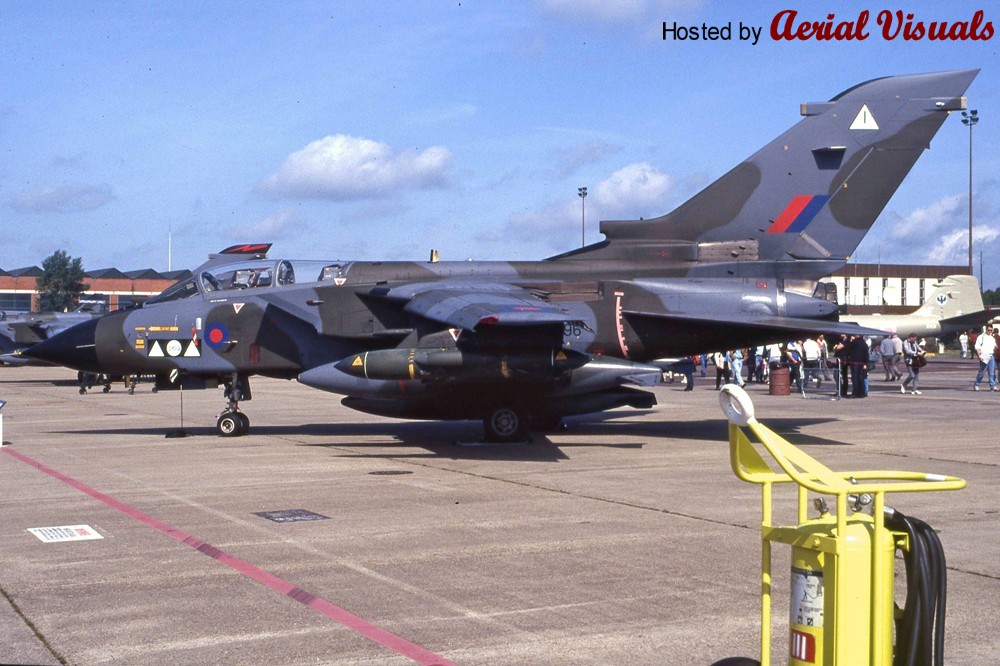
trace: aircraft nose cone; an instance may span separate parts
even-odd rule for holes
[[[838,310],[837,304],[823,299],[792,293],[786,294],[786,305],[785,312],[788,317],[809,318],[817,318],[826,319],[834,317]]]
[[[101,372],[101,367],[97,357],[96,344],[96,331],[99,319],[92,319],[69,328],[29,348],[22,353],[26,355],[39,360],[79,370],[90,372]]]

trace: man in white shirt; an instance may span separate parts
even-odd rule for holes
[[[993,335],[993,326],[988,326],[985,333],[978,336],[975,345],[975,350],[979,360],[980,366],[974,385],[974,391],[980,391],[979,387],[985,371],[987,373],[991,391],[996,391],[997,389],[995,382],[995,365],[994,354],[997,345],[996,340]]]
[[[803,365],[806,383],[815,380],[818,388],[821,384],[820,371],[821,347],[816,339],[808,338],[800,342],[803,359]]]

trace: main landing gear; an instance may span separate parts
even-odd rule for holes
[[[531,430],[550,432],[558,430],[562,421],[561,415],[545,411],[531,412],[526,409],[518,402],[511,401],[507,403],[502,403],[491,408],[483,418],[484,434],[485,441],[499,443],[512,443],[529,441]]]
[[[528,425],[528,414],[517,405],[499,405],[491,410],[483,420],[485,437],[486,441],[499,443],[520,442],[527,440],[529,432]]]
[[[228,399],[226,408],[219,416],[217,422],[217,431],[221,437],[232,437],[246,435],[250,428],[250,421],[247,415],[239,410],[238,404],[240,400],[247,400],[251,399],[250,385],[247,376],[234,375],[225,382],[225,395]]]

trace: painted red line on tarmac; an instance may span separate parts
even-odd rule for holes
[[[243,560],[233,556],[195,537],[173,527],[133,507],[88,486],[5,446],[0,450],[50,476],[144,524],[214,559],[236,571],[293,599],[355,632],[422,665],[431,666],[454,666],[453,662],[410,642],[288,582]]]

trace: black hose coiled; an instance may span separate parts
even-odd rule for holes
[[[886,516],[886,527],[908,535],[910,547],[904,554],[907,585],[907,594],[902,616],[897,622],[895,652],[892,666],[944,666],[944,641],[947,586],[945,557],[941,543],[933,529],[924,521],[894,511]]]

